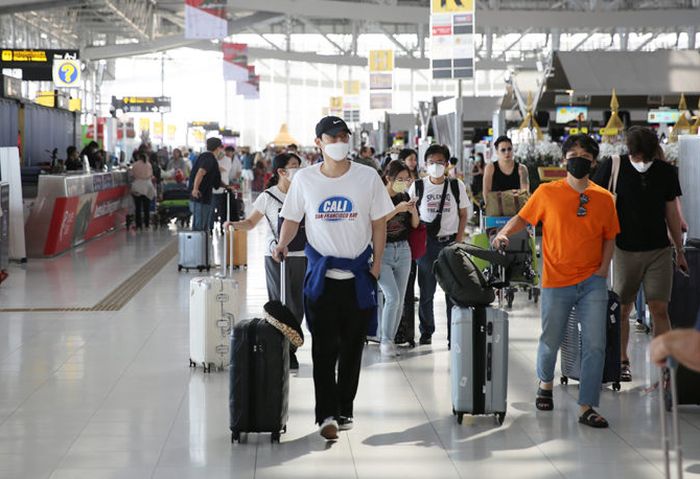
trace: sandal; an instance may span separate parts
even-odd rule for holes
[[[553,399],[553,390],[546,390],[539,387],[537,391],[535,404],[537,409],[543,411],[549,411],[553,410],[554,406]]]
[[[621,363],[620,381],[623,382],[631,382],[632,380],[631,369],[629,360],[623,360]]]
[[[594,428],[607,428],[609,425],[607,421],[598,413],[592,408],[590,408],[579,417],[578,422]]]

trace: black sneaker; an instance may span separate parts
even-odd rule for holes
[[[291,352],[290,355],[290,370],[298,370],[299,368],[299,363],[295,353]]]
[[[431,335],[421,335],[419,342],[420,345],[430,345],[432,344],[432,340]]]
[[[339,416],[338,421],[339,430],[342,431],[350,430],[352,429],[354,425],[353,418],[351,417]]]

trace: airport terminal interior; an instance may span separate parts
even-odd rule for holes
[[[588,478],[641,479],[700,476],[700,0],[81,0],[0,0],[0,479],[173,478]],[[546,354],[557,359],[550,394],[542,372]],[[556,301],[565,290],[576,298],[563,308]],[[286,256],[281,278],[277,255]]]

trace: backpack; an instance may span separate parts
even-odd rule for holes
[[[287,247],[290,252],[304,251],[307,241],[305,229],[305,219],[303,219],[299,225],[299,230]],[[277,229],[274,228],[270,219],[265,215],[274,237],[278,242],[284,218],[278,215],[278,222]],[[284,203],[267,189],[263,192],[267,194],[280,204],[280,207]]]
[[[442,214],[445,201],[448,183],[452,194],[456,201],[457,208],[459,211],[460,202],[459,185],[456,179],[447,179],[443,190],[443,194],[441,200],[437,215],[430,223],[425,223],[426,225],[427,233],[432,237],[436,237],[440,230],[441,226]],[[424,191],[424,180],[422,179],[415,183],[415,189],[417,197],[416,208],[420,209],[420,205]]]
[[[471,259],[467,244],[456,243],[442,249],[439,254],[433,266],[433,271],[439,284],[446,294],[458,305],[463,307],[486,306],[492,303],[495,299],[494,289],[488,284],[484,276]]]

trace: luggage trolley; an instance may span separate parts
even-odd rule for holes
[[[511,268],[509,286],[499,290],[500,299],[504,300],[508,308],[512,307],[515,295],[518,290],[527,291],[528,299],[537,304],[540,295],[539,280],[539,273],[534,228],[529,225],[525,230],[514,235],[510,239],[509,245],[506,251],[508,255],[514,258]],[[484,248],[490,248],[492,239],[501,228],[509,221],[511,217],[482,216],[482,231],[471,238],[471,244]],[[481,270],[487,272],[491,265],[483,260],[475,259],[475,263]]]

